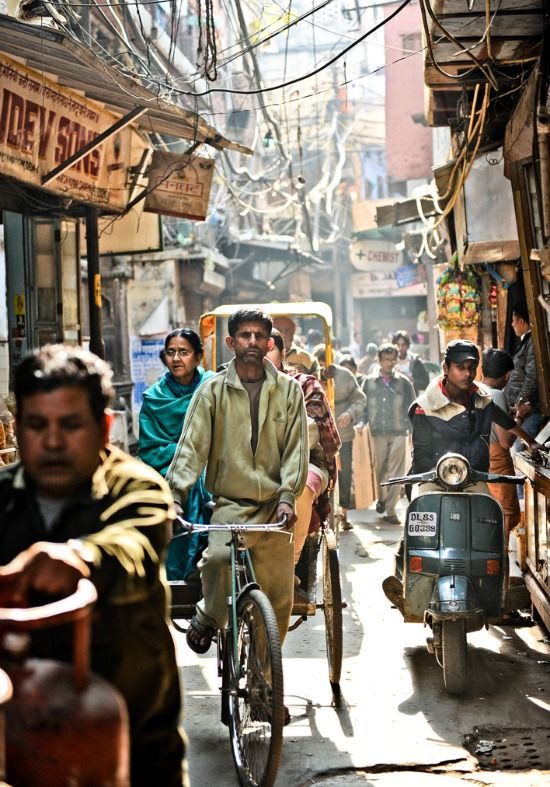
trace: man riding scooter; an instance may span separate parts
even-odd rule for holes
[[[445,350],[442,375],[432,380],[425,392],[416,399],[408,412],[412,422],[412,464],[411,475],[425,473],[435,468],[442,456],[448,453],[459,454],[467,460],[471,468],[485,473],[489,471],[489,446],[491,427],[495,423],[519,437],[528,447],[532,455],[536,455],[541,446],[516,423],[514,419],[494,404],[490,394],[485,387],[474,382],[480,358],[478,348],[470,341],[458,339],[449,342]],[[395,575],[384,579],[383,590],[389,600],[403,613],[404,606],[402,582]],[[489,494],[486,484],[478,483],[469,490]],[[398,551],[398,562],[402,557],[402,542]],[[427,491],[429,487],[424,483],[421,491]]]

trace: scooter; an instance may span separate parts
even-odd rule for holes
[[[449,453],[440,458],[435,469],[425,473],[389,479],[381,485],[406,484],[431,485],[426,489],[419,488],[417,497],[412,499],[407,509],[403,538],[396,555],[395,576],[387,578],[383,584],[384,592],[401,611],[406,622],[421,622],[431,627],[434,636],[427,641],[428,648],[442,668],[445,686],[448,694],[462,694],[467,686],[467,634],[499,622],[506,606],[506,588],[508,572],[503,513],[499,504],[483,487],[475,486],[479,482],[522,484],[525,478],[499,475],[474,470],[463,456]]]

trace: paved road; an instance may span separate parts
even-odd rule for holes
[[[550,649],[540,628],[495,628],[469,635],[471,686],[464,698],[452,699],[444,692],[441,670],[425,648],[426,630],[419,624],[404,624],[398,612],[390,607],[380,588],[381,581],[391,570],[393,553],[401,528],[384,524],[374,511],[351,512],[354,530],[341,534],[340,551],[343,590],[348,606],[344,613],[344,661],[341,704],[336,708],[327,678],[323,619],[320,613],[289,635],[285,644],[285,701],[291,712],[292,723],[286,728],[282,762],[278,784],[293,787],[309,785],[365,785],[427,787],[438,777],[440,787],[460,780],[473,783],[535,787],[550,784]],[[194,655],[184,644],[182,635],[176,636],[186,696],[185,726],[190,739],[189,757],[192,787],[233,787],[237,784],[230,753],[226,728],[218,721],[220,702],[214,657]],[[476,736],[494,743],[490,752],[473,757],[465,747],[465,736]]]

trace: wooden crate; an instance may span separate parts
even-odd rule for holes
[[[373,446],[370,430],[367,424],[361,432],[354,437],[352,451],[353,484],[355,497],[355,509],[368,509],[377,498],[377,489],[376,470]]]

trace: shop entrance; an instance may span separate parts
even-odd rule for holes
[[[6,211],[1,214],[4,231],[9,352],[11,369],[17,364],[26,351],[47,343],[64,342],[79,344],[81,340],[78,229],[78,222],[74,220],[32,217]]]

